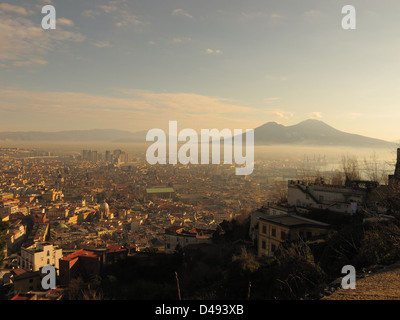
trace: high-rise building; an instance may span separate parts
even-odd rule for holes
[[[105,161],[108,162],[112,162],[112,157],[111,152],[107,150],[105,153]]]

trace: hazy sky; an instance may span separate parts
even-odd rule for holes
[[[178,120],[178,129],[189,128],[254,128],[270,120],[290,126],[308,118],[319,119],[341,130],[389,140],[400,140],[400,2],[396,0],[295,0],[112,0],[32,0],[26,1],[6,0],[0,3],[0,131],[54,131],[70,129],[112,128],[136,131],[160,127],[166,130],[169,120]],[[57,30],[43,30],[41,7],[47,3],[53,4],[57,13]],[[342,30],[342,7],[349,3],[356,8],[357,30]]]

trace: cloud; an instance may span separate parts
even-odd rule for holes
[[[288,119],[294,116],[294,113],[286,111],[279,110],[275,110],[274,112],[273,110],[273,115],[279,118],[284,119]]]
[[[319,20],[323,15],[321,11],[317,10],[310,10],[305,12],[304,12],[303,16],[306,21],[311,22],[315,21],[317,19]]]
[[[172,15],[179,16],[181,16],[192,19],[194,17],[186,11],[182,9],[175,9],[172,13]]]
[[[138,131],[152,128],[168,126],[168,120],[177,120],[180,128],[192,128],[196,130],[203,128],[253,128],[259,125],[259,116],[252,120],[248,115],[255,114],[259,115],[258,110],[242,105],[236,101],[220,97],[208,96],[191,93],[161,93],[139,90],[115,90],[113,96],[88,94],[76,92],[46,92],[32,91],[8,87],[10,88],[0,88],[0,111],[2,115],[0,125],[6,125],[12,119],[18,119],[17,125],[34,130],[37,125],[45,120],[48,128],[52,126],[58,130],[69,129],[74,125],[80,122],[84,128],[97,128],[101,127],[114,128],[121,128],[132,131]],[[76,114],[80,114],[77,120]]]
[[[25,16],[29,15],[28,14],[27,10],[24,7],[13,5],[6,3],[1,3],[0,6],[0,10],[6,12],[10,12],[19,14]]]
[[[169,112],[173,112],[173,111],[191,114],[192,113],[210,113],[214,114],[235,113],[242,114],[254,109],[248,107],[244,107],[237,104],[232,100],[226,98],[205,96],[193,93],[156,93],[151,91],[137,90],[120,90],[120,92],[128,95],[133,96],[142,101],[145,101],[156,108],[160,108],[163,109],[168,108]]]
[[[95,46],[99,48],[101,48],[110,47],[110,43],[107,41],[98,41],[93,43],[91,43]]]
[[[114,25],[119,28],[132,25],[140,25],[145,23],[141,20],[140,20],[138,16],[133,14],[126,1],[121,1],[113,0],[115,1],[110,1],[110,3],[106,5],[98,5],[93,9],[83,11],[82,14],[85,17],[90,18],[94,18],[106,15],[111,17],[115,21]]]
[[[106,13],[108,13],[115,12],[119,10],[118,6],[112,5],[98,5],[97,7],[99,8]]]
[[[32,64],[32,62],[30,61],[17,61],[13,63],[13,66],[18,67],[28,66]]]
[[[320,112],[312,112],[308,114],[307,118],[312,119],[321,119],[322,117],[322,113]]]
[[[17,61],[13,62],[13,66],[17,67],[21,67],[33,65],[33,64],[40,65],[45,65],[49,62],[44,60],[38,59],[32,59],[28,61]]]
[[[57,25],[61,25],[65,26],[72,27],[75,25],[73,21],[66,18],[58,18],[57,21]]]
[[[64,30],[63,26],[57,26],[57,29],[51,32],[47,32],[41,28],[40,24],[24,17],[20,17],[16,20],[11,16],[0,11],[0,41],[1,45],[0,56],[0,62],[9,61],[17,62],[26,61],[31,61],[31,59],[36,59],[43,60],[43,57],[51,51],[57,50],[62,45],[66,45],[70,42],[81,42],[85,40],[85,36],[78,32]]]
[[[100,11],[90,10],[86,10],[81,13],[84,17],[90,18],[94,18],[99,16],[100,15]]]
[[[283,18],[283,16],[276,13],[272,13],[270,16],[271,19],[275,20],[279,20]]]
[[[285,20],[285,17],[282,15],[277,13],[273,13],[269,15],[268,20],[270,24],[275,25],[276,25]]]
[[[222,54],[222,51],[218,49],[216,50],[208,48],[205,50],[206,55],[207,54]]]
[[[263,99],[264,103],[268,103],[267,104],[276,102],[282,99],[279,97],[269,97],[271,98],[267,98]]]
[[[124,11],[122,12],[121,12],[119,17],[117,18],[119,21],[115,23],[115,26],[120,27],[132,25],[139,25],[144,23],[137,17],[137,16]]]
[[[172,41],[172,42],[177,44],[181,43],[190,42],[192,39],[189,37],[185,37],[187,38],[174,38]]]

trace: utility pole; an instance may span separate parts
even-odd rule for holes
[[[179,281],[177,272],[175,272],[175,276],[177,283],[178,296],[179,300],[181,300],[181,296],[180,289]]]

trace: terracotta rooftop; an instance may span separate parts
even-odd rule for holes
[[[93,257],[97,257],[98,256],[94,253],[93,252],[82,249],[81,249],[77,251],[65,256],[61,258],[63,260],[70,261],[78,257],[83,256]]]

